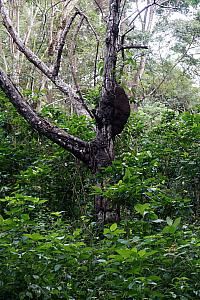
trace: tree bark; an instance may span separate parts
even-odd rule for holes
[[[114,138],[112,134],[112,122],[114,114],[115,89],[116,85],[116,77],[115,70],[116,72],[117,52],[117,42],[118,40],[119,28],[120,6],[121,0],[110,0],[109,7],[109,12],[110,12],[108,21],[107,26],[106,45],[106,49],[104,66],[103,83],[100,103],[96,113],[97,129],[97,134],[95,142],[92,146],[92,167],[94,172],[98,173],[102,167],[106,167],[112,164],[115,155],[114,152]],[[107,199],[103,199],[103,197],[97,196],[95,200],[95,212],[97,220],[102,223],[116,221],[120,220],[120,213],[119,208],[111,203]]]

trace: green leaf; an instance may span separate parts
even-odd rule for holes
[[[137,204],[134,206],[135,210],[143,216],[147,213],[146,210],[147,212],[150,208],[150,204],[148,203],[144,203],[146,204]]]
[[[112,232],[116,230],[117,228],[117,223],[115,223],[110,226],[110,231]]]
[[[28,221],[30,219],[29,214],[22,214],[22,216],[21,216],[24,221]]]
[[[0,224],[3,224],[4,222],[4,220],[2,216],[0,214]]]
[[[55,273],[56,272],[59,270],[61,270],[59,269],[63,266],[59,264],[58,264],[54,266]]]
[[[95,194],[102,194],[102,189],[100,187],[96,186],[92,186],[93,190],[94,190]]]
[[[170,227],[173,223],[173,220],[169,217],[167,217],[166,220],[167,223]]]
[[[117,252],[117,253],[125,259],[125,258],[129,258],[132,254],[131,250],[129,249],[120,249],[115,251]]]
[[[139,256],[142,257],[146,255],[146,250],[143,249],[143,250],[138,251]]]
[[[176,229],[180,224],[181,220],[181,217],[177,217],[179,218],[176,218],[173,224],[173,225]]]
[[[35,233],[31,234],[25,234],[23,235],[35,241],[43,240],[46,238],[39,233]]]

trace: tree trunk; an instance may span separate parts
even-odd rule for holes
[[[90,152],[91,158],[91,168],[92,172],[96,175],[100,172],[102,168],[106,167],[112,164],[112,162],[114,159],[114,146],[112,138],[108,139],[108,135],[101,135],[99,134],[97,138],[91,144],[91,154]],[[97,222],[101,224],[108,223],[106,222],[118,221],[119,219],[119,209],[116,209],[116,206],[111,203],[106,199],[101,196],[97,195],[95,197],[94,203],[95,217]],[[103,182],[98,182],[98,179],[97,180],[96,185],[101,188],[103,188],[104,184],[104,180]],[[96,177],[97,179],[99,177],[97,175]]]
[[[112,164],[112,162],[114,159],[114,137],[112,132],[113,128],[114,110],[115,110],[114,103],[116,95],[116,81],[115,74],[117,58],[117,45],[119,29],[119,24],[120,6],[121,0],[110,0],[109,7],[109,17],[107,25],[106,48],[104,67],[104,77],[102,90],[101,99],[99,106],[96,112],[97,131],[97,135],[95,140],[91,147],[92,151],[91,155],[92,159],[92,169],[96,174],[100,171],[102,167],[106,167]],[[96,196],[95,203],[95,212],[97,221],[101,223],[117,221],[120,219],[120,213],[119,208],[114,205],[107,200],[100,196]]]

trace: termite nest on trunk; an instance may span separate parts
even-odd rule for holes
[[[100,103],[99,107],[97,109],[93,110],[97,124],[98,129],[100,130],[105,126],[111,125],[112,131],[112,137],[114,137],[119,134],[123,131],[124,127],[127,122],[130,115],[130,105],[128,97],[125,92],[123,88],[120,85],[116,84],[114,89],[114,93],[106,93],[106,94]]]

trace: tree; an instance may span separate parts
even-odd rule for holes
[[[98,42],[98,38],[87,16],[77,7],[73,4],[73,12],[67,19],[65,13],[62,24],[52,39],[51,45],[56,53],[56,59],[50,66],[38,57],[38,55],[28,48],[25,41],[20,38],[19,31],[15,29],[10,18],[3,0],[0,0],[0,10],[2,18],[2,22],[11,39],[19,51],[49,80],[66,96],[69,98],[73,106],[78,114],[83,114],[94,119],[96,123],[96,137],[92,140],[88,142],[71,135],[64,130],[55,126],[41,116],[29,106],[19,89],[4,71],[0,69],[0,86],[17,110],[30,124],[34,129],[73,154],[77,158],[83,162],[90,168],[93,173],[98,173],[101,169],[110,165],[115,158],[114,147],[115,135],[121,133],[128,119],[130,112],[130,107],[128,98],[123,88],[118,85],[116,77],[116,67],[118,52],[122,52],[126,49],[143,49],[148,48],[144,45],[130,45],[124,44],[124,40],[127,34],[134,29],[133,21],[129,22],[130,27],[120,38],[119,33],[121,15],[124,8],[124,2],[120,0],[109,0],[109,14],[106,20],[107,24],[105,43],[104,60],[104,69],[102,83],[100,102],[95,110],[91,110],[85,102],[77,82],[75,90],[63,80],[60,73],[66,39],[69,32],[73,26],[75,20],[79,17],[80,21],[77,33],[84,20],[87,23]],[[97,196],[95,202],[95,212],[98,221],[103,222],[111,220],[119,221],[120,215],[119,208],[101,197]],[[151,1],[142,9],[137,11],[137,17],[150,7],[154,7],[168,1]],[[102,15],[104,15],[105,1],[95,1]],[[77,1],[60,1],[64,3],[65,8]],[[72,67],[72,77],[76,80]]]
[[[110,3],[110,10],[107,24],[106,47],[103,82],[100,104],[95,113],[88,108],[79,91],[76,92],[59,77],[59,73],[66,36],[74,20],[78,15],[85,17],[77,8],[67,23],[60,34],[57,49],[57,55],[55,63],[51,69],[43,62],[39,58],[36,54],[31,51],[20,38],[17,32],[13,26],[3,1],[0,1],[0,6],[3,24],[20,51],[25,55],[28,60],[32,63],[65,94],[69,96],[77,112],[95,118],[96,122],[96,138],[90,142],[86,142],[69,134],[65,131],[53,125],[43,118],[38,115],[27,103],[21,93],[8,76],[2,69],[0,72],[0,85],[2,89],[6,94],[19,113],[39,132],[69,151],[79,159],[88,165],[94,173],[99,172],[100,169],[111,164],[114,158],[114,140],[115,134],[121,131],[129,116],[129,107],[128,100],[123,89],[116,85],[115,71],[116,67],[117,53],[118,29],[120,10],[120,5],[121,1],[117,0],[112,0]],[[96,204],[96,213],[98,220],[105,220],[110,219],[110,214],[113,213],[111,208],[107,206],[107,203],[98,197]],[[122,114],[122,123],[117,124],[118,128],[114,127],[114,117],[119,119]],[[120,103],[122,112],[115,102],[126,101],[126,104]],[[117,219],[119,218],[118,212],[115,212],[112,218]],[[123,104],[126,108],[125,115],[123,109]],[[114,96],[117,94],[120,100]],[[115,116],[116,112],[120,115]],[[117,128],[117,132],[113,130]]]

